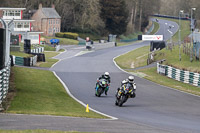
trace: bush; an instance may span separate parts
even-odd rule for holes
[[[64,38],[75,39],[76,40],[79,35],[77,33],[65,32],[62,32],[54,34],[56,35],[56,37]]]
[[[62,32],[59,33],[55,33],[55,36],[58,37],[63,38],[64,37],[64,33],[60,33]]]

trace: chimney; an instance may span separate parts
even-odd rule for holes
[[[39,9],[42,9],[42,3],[39,4]]]
[[[55,5],[53,4],[52,3],[52,8],[56,9],[55,8]]]

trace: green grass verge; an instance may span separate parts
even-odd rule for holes
[[[79,117],[100,118],[106,118],[103,116],[98,114],[91,111],[87,114],[85,107],[84,107],[70,97],[66,92],[66,91],[62,85],[52,72],[43,70],[38,70],[34,69],[17,67],[12,67],[12,71],[14,74],[14,82],[16,91],[16,95],[10,105],[10,106],[6,112],[9,113],[30,114],[51,115],[68,116]]]
[[[165,76],[163,76],[157,73],[157,72],[156,68],[149,68],[147,69],[139,70],[135,71],[131,71],[137,73],[137,72],[144,73],[143,75],[147,75],[144,78],[159,84],[173,88],[186,92],[191,93],[196,95],[200,95],[200,89],[197,87],[193,86],[189,84],[186,84],[182,82],[177,81],[173,79],[171,79]]]
[[[53,59],[51,58],[59,54],[59,52],[44,52],[45,56],[46,62],[41,62],[37,63],[39,64],[39,67],[48,67],[49,68],[59,60],[57,59]]]
[[[59,39],[60,40],[60,44],[67,45],[77,45],[78,43],[78,41],[76,40],[71,39],[63,38],[54,37],[42,36],[43,38],[50,39]]]
[[[200,72],[200,64],[199,60],[195,61],[195,60],[192,62],[190,62],[190,56],[183,53],[182,46],[181,49],[181,61],[179,61],[179,46],[175,46],[172,50],[172,51],[164,49],[163,49],[160,51],[156,52],[155,60],[158,60],[165,59],[167,60],[163,63],[167,65],[173,66],[179,69],[186,70],[193,72]]]
[[[78,33],[81,38],[86,39],[86,37],[87,37],[91,38],[89,39],[95,41],[103,38],[99,35],[94,33]]]
[[[44,46],[44,50],[47,51],[56,51],[56,48],[48,45],[42,45]]]
[[[149,34],[153,35],[158,31],[160,27],[158,23],[156,22],[154,22],[154,28],[152,32]]]
[[[88,132],[83,132],[69,131],[57,131],[43,130],[0,130],[0,133],[90,133]]]
[[[34,55],[24,53],[24,52],[11,51],[10,54],[15,56],[22,57],[32,57]]]
[[[122,55],[115,59],[116,62],[118,66],[119,66],[123,69],[127,69],[134,68],[142,66],[145,66],[147,63],[147,58],[148,54],[147,54],[149,51],[149,46],[144,46],[146,47],[138,48],[137,50],[131,51],[123,55]]]

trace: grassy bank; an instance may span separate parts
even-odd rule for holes
[[[23,53],[25,52],[12,51],[11,50],[10,55],[12,55],[20,57],[32,57],[34,55]]]
[[[10,105],[10,106],[6,112],[8,113],[31,114],[49,115],[70,116],[79,117],[100,118],[106,118],[103,116],[95,113],[91,111],[88,113],[85,112],[85,107],[84,107],[71,98],[66,92],[64,88],[57,78],[55,77],[53,73],[49,71],[39,70],[27,68],[25,68],[15,67],[11,69],[14,74],[14,81],[16,93],[16,95]]]
[[[54,37],[42,36],[43,38],[48,39],[59,39],[60,40],[60,44],[67,45],[77,45],[78,43],[78,41],[76,40],[71,39],[63,38]]]
[[[123,69],[127,69],[134,68],[147,65],[147,58],[148,54],[147,54],[149,51],[149,46],[144,46],[146,47],[138,48],[137,50],[131,51],[123,55],[122,55],[115,59],[116,62],[118,66],[119,66]]]
[[[46,58],[45,62],[39,62],[38,65],[40,67],[48,67],[49,68],[59,60],[57,59],[55,59],[51,58],[59,54],[59,52],[44,52],[45,56],[45,60]]]
[[[158,23],[156,22],[154,22],[154,28],[152,32],[149,34],[153,35],[158,31],[160,27]]]
[[[153,68],[145,69],[136,71],[132,71],[132,72],[137,73],[137,72],[144,73],[145,77],[144,78],[159,84],[173,88],[186,92],[191,93],[196,95],[200,95],[200,89],[197,87],[193,86],[189,84],[186,84],[182,82],[177,81],[173,79],[171,79],[165,76],[163,76],[157,73],[157,68],[155,67]]]
[[[157,61],[163,59],[167,60],[164,63],[164,64],[176,67],[176,68],[186,70],[193,72],[200,72],[200,64],[199,60],[195,61],[195,60],[192,62],[190,62],[190,56],[183,53],[182,46],[180,51],[181,55],[181,61],[179,61],[179,46],[175,46],[172,50],[172,51],[164,49],[160,51],[156,52],[155,60]]]

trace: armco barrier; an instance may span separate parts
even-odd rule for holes
[[[138,38],[133,38],[135,39],[130,39],[126,40],[120,39],[120,42],[129,42],[138,41]]]
[[[8,92],[9,84],[10,70],[10,60],[6,67],[1,70],[0,71],[0,108],[1,106],[3,101],[6,97]]]
[[[110,42],[106,43],[101,43],[93,44],[95,50],[103,49],[106,48],[115,47],[115,42]]]
[[[200,88],[200,74],[198,73],[191,72],[178,69],[175,68],[170,66],[164,65],[160,65],[162,64],[157,63],[157,72],[160,74],[164,75],[168,77],[176,80],[179,81],[189,84],[191,84],[195,86],[199,86]]]
[[[179,19],[179,17],[175,16],[161,15],[153,15],[151,16],[157,17],[168,18],[175,19]],[[190,18],[184,17],[180,17],[181,20],[190,20]]]

